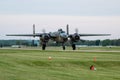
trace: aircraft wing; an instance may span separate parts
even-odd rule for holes
[[[110,36],[112,34],[78,34],[81,36]]]
[[[40,37],[44,34],[8,34],[5,36],[23,36],[36,37]]]

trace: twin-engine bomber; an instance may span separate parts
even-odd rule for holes
[[[66,32],[61,29],[57,29],[59,30],[55,32],[45,33],[46,32],[40,33],[35,33],[35,24],[33,24],[33,34],[8,34],[5,36],[27,36],[36,37],[40,37],[41,44],[42,46],[42,50],[45,50],[46,49],[46,45],[50,39],[56,42],[57,43],[62,43],[63,50],[65,50],[65,44],[68,40],[69,39],[73,50],[76,50],[76,47],[75,42],[79,42],[77,41],[81,40],[80,37],[85,36],[108,36],[111,34],[80,34],[77,32],[76,32],[73,34],[69,34],[69,25],[67,24],[66,28]]]

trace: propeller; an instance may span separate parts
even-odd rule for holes
[[[44,29],[41,30],[43,31],[41,32],[46,33],[46,30]]]
[[[75,32],[78,33],[78,28],[77,29],[76,27]]]

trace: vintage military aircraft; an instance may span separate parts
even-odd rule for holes
[[[65,50],[65,42],[69,41],[67,40],[70,39],[70,42],[73,50],[76,50],[76,47],[75,42],[79,42],[77,41],[81,40],[80,37],[85,36],[108,36],[111,34],[78,34],[77,32],[73,34],[69,34],[69,27],[68,23],[66,27],[67,31],[66,32],[61,29],[57,29],[59,30],[55,32],[45,33],[46,32],[42,33],[35,33],[35,24],[33,24],[33,34],[9,34],[5,36],[27,36],[36,37],[40,37],[41,44],[42,46],[42,50],[45,50],[46,49],[46,45],[50,39],[56,42],[57,43],[62,43],[63,50]]]

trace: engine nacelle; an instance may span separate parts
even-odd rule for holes
[[[80,37],[78,33],[74,33],[73,35],[70,35],[70,38],[72,42],[76,42],[80,40]]]
[[[49,35],[45,33],[45,34],[42,35],[40,39],[41,39],[42,42],[48,42],[50,38],[50,36]]]

